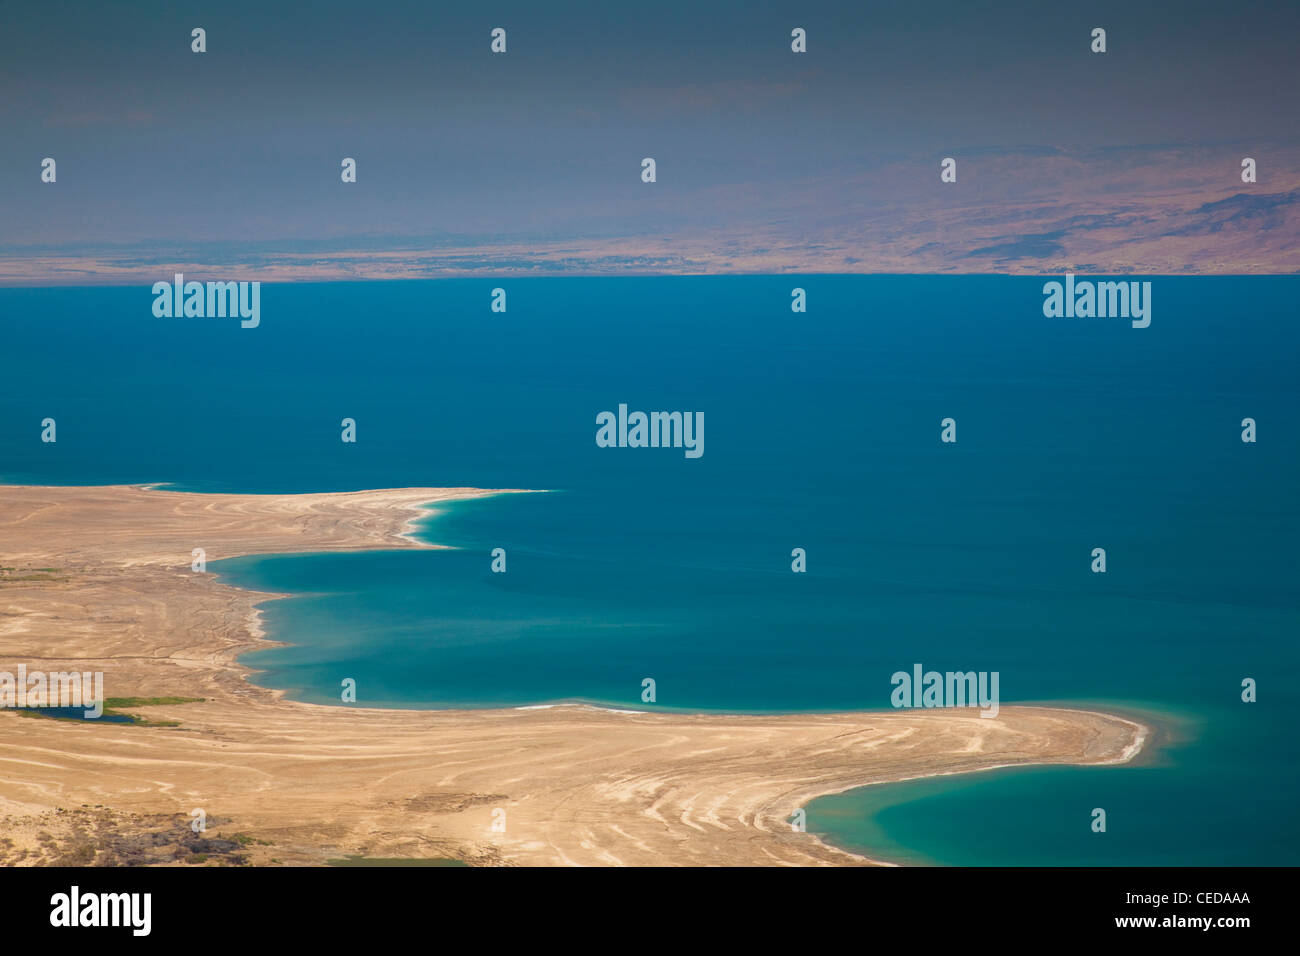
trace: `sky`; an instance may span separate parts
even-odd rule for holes
[[[1300,4],[1289,2],[840,2],[342,3],[10,3],[0,17],[0,250],[59,249],[102,243],[334,241],[358,247],[420,237],[435,242],[654,236],[780,220],[811,233],[851,194],[855,203],[886,202],[900,187],[880,170],[916,169],[916,183],[938,188],[938,160],[1041,148],[1083,152],[1188,145],[1233,150],[1300,140],[1300,89],[1293,45],[1300,32]],[[47,155],[57,160],[57,184],[40,183],[40,162]],[[357,159],[358,183],[340,183],[341,158]],[[490,30],[507,29],[507,54],[490,53]],[[808,53],[791,53],[790,30],[806,29]],[[1091,30],[1106,28],[1108,52],[1090,53]],[[190,30],[207,30],[207,53],[190,52]],[[657,161],[657,183],[640,182],[641,159]]]

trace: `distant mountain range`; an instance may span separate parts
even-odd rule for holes
[[[955,183],[940,183],[939,160],[902,157],[867,159],[859,168],[830,170],[814,181],[739,183],[722,188],[665,190],[656,206],[653,229],[632,207],[615,209],[587,234],[569,222],[552,234],[484,235],[275,237],[239,242],[152,241],[118,245],[0,246],[0,285],[149,283],[177,272],[206,277],[292,281],[486,275],[845,273],[1156,274],[1267,274],[1300,272],[1300,146],[1150,147],[1071,152],[1049,148],[953,153],[959,174]],[[1241,162],[1245,155],[1257,160],[1258,183],[1242,182]]]

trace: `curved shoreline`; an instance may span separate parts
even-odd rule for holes
[[[1020,770],[1041,769],[1049,764],[995,764],[973,770],[943,771],[880,781],[860,787],[851,787],[831,793],[818,795],[813,800],[921,780],[933,780],[954,776],[969,776],[1004,770]],[[1114,758],[1087,764],[1072,765],[1079,767],[1101,767],[1128,764],[1141,752],[1151,734],[1150,728],[1139,722],[1096,711],[1075,711],[1122,720],[1135,727],[1133,741]],[[867,857],[878,865],[899,866],[911,865],[905,860],[887,860],[888,853]],[[850,853],[855,851],[830,839],[830,834],[817,833],[818,840]],[[909,801],[904,800],[890,806],[900,805]]]
[[[157,705],[149,714],[181,725],[165,729],[0,717],[0,799],[12,833],[53,826],[53,807],[81,805],[171,823],[197,805],[274,848],[248,850],[252,862],[318,862],[337,856],[454,856],[477,864],[625,864],[817,865],[874,862],[790,828],[788,817],[813,798],[884,782],[1010,766],[1127,763],[1148,739],[1142,724],[1100,712],[1008,705],[996,719],[947,712],[745,715],[620,712],[591,705],[527,710],[397,710],[301,703],[249,682],[240,654],[271,646],[256,605],[279,596],[247,591],[189,569],[191,548],[205,546],[208,560],[251,554],[437,547],[406,536],[438,502],[503,493],[472,489],[405,489],[301,495],[227,495],[151,490],[141,486],[6,486],[0,499],[0,532],[6,565],[62,568],[67,580],[4,586],[8,608],[0,620],[0,663],[44,661],[49,668],[103,669],[108,696],[204,698],[201,703]]]

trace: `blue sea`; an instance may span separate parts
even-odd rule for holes
[[[1300,864],[1300,749],[1294,731],[1300,699],[1300,503],[1299,277],[1152,278],[1152,325],[1136,330],[1124,319],[1045,319],[1041,279],[968,275],[480,279],[263,286],[259,329],[228,319],[155,319],[149,287],[0,290],[0,477],[7,482],[77,484],[167,482],[182,490],[275,493],[420,485],[547,489],[455,503],[423,522],[420,534],[454,549],[238,558],[209,565],[234,583],[297,595],[263,607],[272,636],[291,645],[246,656],[259,681],[310,701],[338,704],[341,680],[355,679],[359,704],[400,707],[481,707],[577,700],[632,708],[764,712],[889,708],[895,670],[999,671],[1002,702],[1063,702],[1136,714],[1157,728],[1156,743],[1134,766],[1005,770],[884,785],[815,800],[807,809],[809,829],[836,843],[897,861],[939,864]],[[629,408],[704,412],[704,451],[596,447],[596,415]],[[489,311],[493,287],[508,289],[508,312]],[[793,286],[807,289],[808,313],[790,312]],[[43,418],[57,419],[58,443],[39,441]],[[792,548],[806,550],[807,573],[791,573]],[[492,549],[506,549],[507,573],[490,571]],[[356,420],[357,443],[341,442],[341,419]],[[1258,702],[1241,701],[1243,678],[1258,681]],[[940,442],[942,419],[955,419],[957,442]],[[1107,833],[1090,830],[1095,807],[1107,810]],[[1240,440],[1245,417],[1257,421],[1258,442]],[[1089,570],[1097,547],[1107,551],[1106,574]],[[645,677],[655,680],[656,702],[641,702]]]

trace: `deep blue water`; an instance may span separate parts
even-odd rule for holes
[[[234,559],[209,566],[240,584],[304,595],[264,606],[272,635],[294,645],[247,656],[262,681],[309,700],[338,703],[340,680],[355,678],[362,705],[477,706],[583,700],[635,707],[759,711],[889,707],[890,675],[900,669],[999,671],[1002,701],[1067,701],[1156,712],[1170,740],[1147,766],[1010,771],[874,788],[813,802],[808,827],[841,842],[915,861],[1003,863],[1300,863],[1295,715],[1299,694],[1296,477],[1300,477],[1300,330],[1294,320],[1300,278],[1153,278],[1153,324],[1139,331],[1120,319],[1044,319],[1040,280],[1013,277],[801,277],[475,280],[264,286],[261,328],[244,331],[235,319],[154,319],[149,289],[1,290],[0,477],[40,483],[172,482],[189,490],[276,492],[445,484],[555,489],[453,504],[422,533],[459,550]],[[595,414],[623,402],[635,409],[705,412],[705,451],[597,448]],[[809,290],[808,314],[788,310],[793,285]],[[509,312],[489,312],[491,287],[508,289]],[[1259,680],[1259,703],[1240,702],[1241,678]],[[40,419],[57,419],[58,443],[40,443]],[[808,573],[790,573],[791,548],[807,549]],[[506,548],[508,573],[491,574],[489,551]],[[357,419],[358,443],[340,442],[341,418]],[[1108,833],[1091,833],[1089,812],[1107,808]],[[1090,573],[1092,548],[1107,549],[1107,574]],[[939,442],[942,418],[957,419],[957,443]],[[1259,442],[1242,443],[1240,421],[1257,419]],[[641,703],[642,678],[656,680],[657,702]]]

